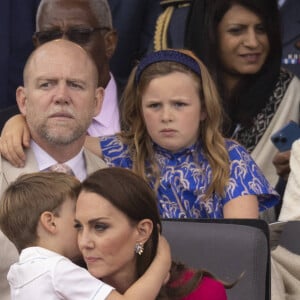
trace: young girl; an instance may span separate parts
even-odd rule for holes
[[[118,136],[100,137],[101,155],[109,166],[117,166],[131,169],[148,181],[157,194],[161,216],[168,218],[221,218],[225,217],[258,218],[258,206],[263,210],[274,205],[277,201],[277,196],[245,149],[233,141],[225,140],[220,133],[222,115],[218,95],[214,84],[206,68],[190,51],[163,50],[149,54],[144,58],[132,73],[124,93],[122,115],[123,130]]]
[[[132,72],[125,90],[122,102],[122,121],[123,131],[117,135],[106,137],[94,138],[88,138],[87,147],[102,156],[108,165],[129,168],[146,180],[156,192],[161,216],[167,218],[258,218],[259,212],[278,203],[278,195],[269,184],[253,160],[244,148],[233,141],[224,139],[220,132],[222,117],[222,113],[218,95],[213,81],[206,68],[191,52],[182,50],[161,50],[147,55]],[[16,124],[11,124],[16,137]],[[1,148],[4,155],[6,146]]]

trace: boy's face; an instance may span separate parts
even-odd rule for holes
[[[67,198],[64,203],[63,203],[59,212],[59,217],[57,217],[58,234],[61,251],[60,255],[61,254],[67,257],[72,260],[76,260],[77,258],[81,257],[81,253],[80,253],[77,241],[77,232],[74,227],[75,210],[76,200],[69,198]]]

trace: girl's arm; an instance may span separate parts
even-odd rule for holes
[[[240,196],[229,201],[225,204],[223,210],[224,218],[253,218],[257,219],[259,216],[259,208],[257,196],[253,195],[243,195],[245,196]]]
[[[151,264],[145,273],[122,295],[114,290],[107,298],[107,300],[146,300],[155,300],[160,290],[162,285],[165,283],[169,276],[169,272],[171,265],[171,254],[168,242],[166,240],[164,237],[160,236],[159,239],[158,248],[156,256]]]
[[[5,124],[2,130],[1,134],[0,145],[0,149],[1,155],[5,157],[11,164],[17,167],[23,167],[25,163],[26,157],[24,151],[24,147],[29,147],[30,143],[30,132],[28,127],[24,115],[19,114],[10,118]]]

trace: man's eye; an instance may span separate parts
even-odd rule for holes
[[[81,84],[74,82],[69,82],[68,85],[72,88],[79,89],[83,89],[83,86]]]
[[[53,82],[49,81],[45,82],[43,82],[39,84],[39,87],[43,89],[49,88],[49,87],[53,86]]]

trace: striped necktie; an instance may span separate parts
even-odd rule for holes
[[[68,165],[64,164],[56,163],[58,164],[55,164],[46,169],[45,171],[59,172],[68,174],[74,176],[74,172],[72,170]]]

